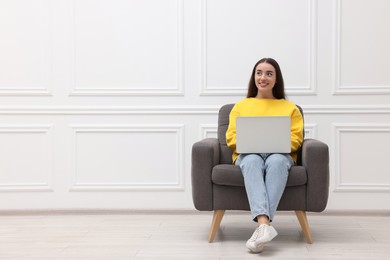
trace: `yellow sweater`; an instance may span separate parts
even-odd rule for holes
[[[236,152],[236,118],[239,116],[291,116],[291,155],[296,163],[297,156],[296,152],[303,142],[303,119],[299,110],[294,103],[283,99],[268,99],[246,98],[236,103],[231,112],[229,118],[229,125],[226,134],[226,138],[227,144],[233,152],[232,158],[234,163],[238,156]]]

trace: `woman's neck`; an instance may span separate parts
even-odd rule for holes
[[[273,94],[266,95],[262,93],[258,93],[255,98],[260,99],[276,99],[273,95]]]

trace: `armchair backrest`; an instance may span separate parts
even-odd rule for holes
[[[227,146],[226,141],[226,132],[228,128],[229,122],[229,116],[231,111],[235,104],[226,104],[221,107],[219,111],[218,120],[218,134],[217,132],[219,143],[220,141],[220,152],[221,150],[220,159],[220,163],[223,164],[231,164],[232,162],[232,153],[231,149]],[[300,106],[296,105],[301,113],[302,117],[304,118],[303,110]],[[298,164],[300,164],[301,151],[299,149],[298,154]],[[303,129],[303,136],[305,135],[305,131]]]

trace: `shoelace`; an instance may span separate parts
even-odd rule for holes
[[[251,238],[250,237],[250,241],[255,241],[258,237],[263,235],[264,233],[264,226],[262,225],[257,228],[256,229]]]

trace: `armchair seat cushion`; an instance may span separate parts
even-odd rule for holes
[[[212,181],[214,184],[228,186],[233,186],[244,187],[244,179],[240,167],[235,165],[229,164],[221,164],[216,166],[212,170]],[[307,176],[306,169],[302,166],[293,166],[290,171],[287,183],[287,187],[298,186],[307,184]]]

